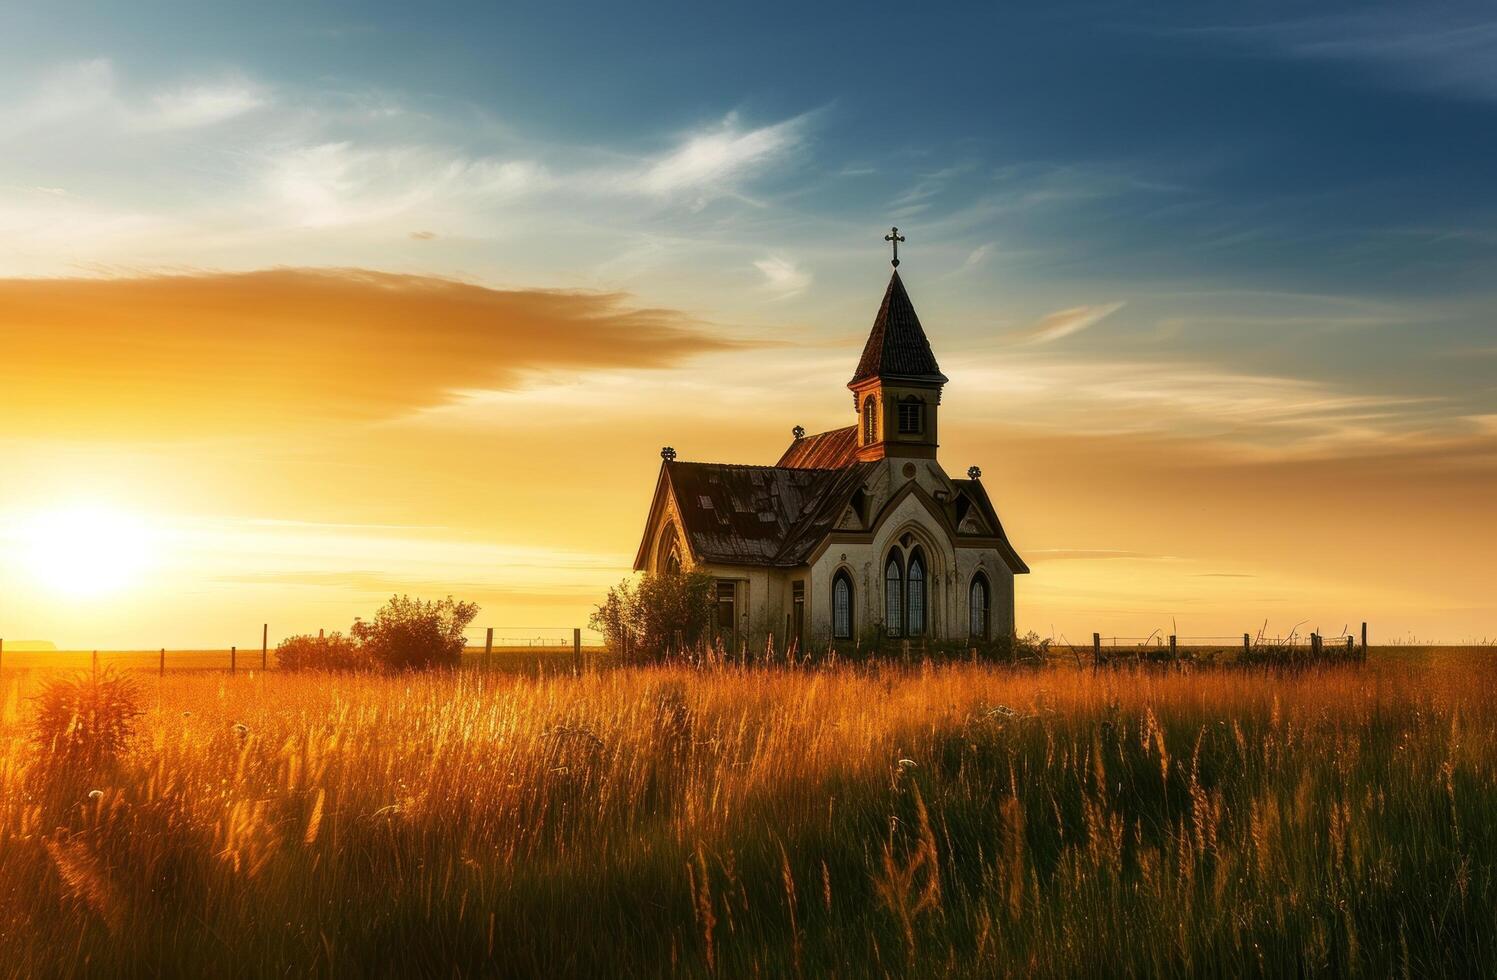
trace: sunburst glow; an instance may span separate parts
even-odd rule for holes
[[[38,512],[20,521],[19,529],[27,571],[34,581],[57,594],[80,597],[94,597],[120,592],[138,582],[154,561],[157,545],[147,522],[138,515],[105,505],[91,503],[67,506]]]

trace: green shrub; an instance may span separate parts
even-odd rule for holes
[[[633,585],[627,579],[608,591],[603,603],[597,606],[590,620],[590,627],[603,634],[608,647],[615,652],[627,651],[639,658],[660,658],[680,645],[693,646],[705,638],[711,615],[713,578],[697,572],[655,574],[646,572]]]
[[[325,636],[299,635],[288,637],[276,646],[277,665],[282,669],[292,671],[315,670],[346,672],[372,669],[376,666],[369,654],[352,639],[338,632]]]
[[[466,643],[464,631],[479,611],[476,604],[454,600],[451,596],[437,601],[423,600],[401,595],[393,597],[379,609],[371,622],[356,618],[350,632],[362,653],[386,670],[406,670],[458,666]]]

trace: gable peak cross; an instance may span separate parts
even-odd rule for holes
[[[897,226],[891,227],[891,234],[884,236],[884,240],[891,243],[893,251],[891,265],[896,268],[900,263],[898,255],[898,244],[905,241],[904,236],[900,235]]]

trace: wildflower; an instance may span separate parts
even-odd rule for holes
[[[89,800],[96,801],[101,800],[104,794],[102,790],[98,789],[92,789],[87,795]]]

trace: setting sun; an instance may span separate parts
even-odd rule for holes
[[[137,515],[101,504],[77,504],[39,512],[20,521],[18,531],[28,557],[28,568],[38,584],[61,595],[94,597],[115,593],[135,584],[152,562],[156,546],[146,521]]]

